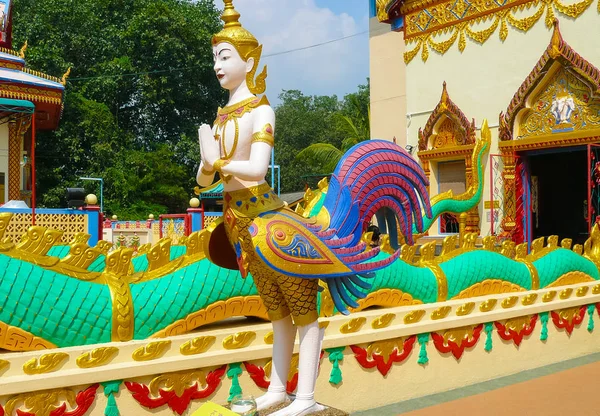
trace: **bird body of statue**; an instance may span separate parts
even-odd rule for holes
[[[348,313],[346,305],[357,307],[356,299],[364,296],[363,289],[370,289],[368,279],[374,271],[387,266],[397,258],[398,253],[378,260],[379,248],[368,250],[360,238],[373,214],[382,207],[388,207],[397,213],[403,235],[410,241],[413,218],[422,226],[419,197],[424,202],[427,214],[432,216],[426,189],[427,181],[420,167],[404,150],[392,143],[381,141],[368,141],[355,146],[341,160],[332,178],[324,204],[317,216],[307,219],[287,208],[265,181],[274,142],[275,115],[266,98],[257,96],[265,91],[266,67],[256,76],[262,49],[252,34],[242,27],[231,0],[224,0],[224,29],[213,37],[214,69],[221,86],[229,91],[229,102],[219,110],[213,127],[202,125],[199,130],[201,161],[196,180],[200,186],[210,186],[217,171],[224,183],[223,218],[210,227],[211,233],[205,244],[206,257],[220,266],[239,269],[243,277],[251,274],[272,323],[274,336],[272,367],[269,389],[256,401],[259,411],[287,401],[286,384],[297,331],[300,343],[297,393],[292,403],[272,415],[279,416],[298,416],[305,415],[324,409],[314,398],[322,338],[317,319],[317,296],[320,278],[326,282],[336,308],[343,313]]]

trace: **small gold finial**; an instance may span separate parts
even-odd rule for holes
[[[61,79],[61,83],[62,85],[66,85],[67,79],[69,76],[71,72],[71,67],[69,67]]]
[[[445,111],[447,108],[447,104],[449,101],[449,97],[446,86],[446,82],[444,80],[443,85],[443,89],[440,102],[440,109],[441,111]]]
[[[21,48],[19,52],[19,57],[23,59],[25,58],[25,52],[27,49],[28,45],[28,42],[27,39]]]
[[[553,32],[551,40],[549,47],[549,52],[551,57],[554,58],[558,57],[561,53],[561,46],[564,41],[560,32],[559,21],[555,18],[553,22]]]
[[[239,19],[241,15],[235,9],[233,5],[233,0],[224,0],[225,5],[223,14],[222,14],[221,18],[225,23],[225,28],[241,26]]]

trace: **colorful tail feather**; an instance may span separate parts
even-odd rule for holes
[[[368,222],[379,209],[387,207],[393,210],[397,215],[402,232],[408,242],[412,243],[413,237],[412,229],[414,223],[419,230],[423,230],[422,203],[429,218],[432,214],[427,188],[428,182],[422,169],[414,159],[400,147],[390,142],[379,140],[370,140],[356,145],[347,152],[338,164],[329,184],[329,188],[322,206],[328,211],[330,220],[329,228],[315,233],[354,273],[326,279],[332,299],[337,309],[344,314],[349,313],[345,306],[358,307],[356,299],[363,298],[371,286],[367,279],[374,276],[373,272],[388,266],[399,257],[399,251],[384,259],[372,261],[379,253],[378,248],[365,252],[366,244],[359,240],[367,227]],[[367,278],[366,282],[360,278]]]
[[[372,216],[382,207],[388,207],[396,213],[404,236],[409,243],[413,242],[413,222],[421,233],[423,229],[422,204],[428,217],[432,216],[429,197],[426,189],[428,182],[421,167],[405,150],[391,142],[380,140],[369,140],[358,144],[349,150],[339,162],[331,179],[324,204],[331,217],[329,228],[335,229],[337,238],[350,240],[346,246],[352,246],[358,243]]]

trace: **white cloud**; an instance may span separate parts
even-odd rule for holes
[[[320,46],[271,57],[264,57],[267,55],[309,46],[356,34],[368,30],[368,18],[366,14],[359,22],[346,13],[336,14],[329,9],[318,7],[313,0],[238,0],[233,3],[241,15],[241,22],[263,45],[263,58],[260,63],[268,65],[267,93],[272,103],[278,103],[277,97],[282,90],[297,89],[308,95],[328,95],[337,94],[340,98],[345,94],[356,91],[358,84],[365,84],[369,69],[368,33]]]

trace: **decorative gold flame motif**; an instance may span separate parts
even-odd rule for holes
[[[511,297],[504,299],[501,304],[503,308],[507,309],[510,308],[514,307],[517,303],[519,298],[517,297],[519,296],[511,296]]]
[[[482,302],[479,308],[481,312],[487,312],[491,311],[495,307],[497,303],[497,299],[489,299],[483,302]]]
[[[100,347],[88,352],[81,355],[76,359],[76,363],[78,367],[83,368],[90,368],[102,366],[107,364],[117,355],[118,351],[118,347]]]
[[[424,316],[426,312],[423,310],[416,310],[411,312],[410,312],[404,316],[404,323],[408,325],[409,324],[413,324],[419,322]]]
[[[214,344],[216,340],[216,336],[201,336],[193,339],[181,345],[180,350],[181,354],[186,355],[193,355],[200,354],[205,352]]]
[[[556,291],[551,291],[543,295],[542,300],[546,303],[552,301],[555,297],[557,293]]]
[[[57,370],[68,358],[70,356],[68,354],[59,352],[60,353],[51,353],[42,355],[39,359],[37,358],[33,358],[27,361],[23,366],[23,370],[26,374],[31,375],[35,375],[47,373]]]
[[[344,324],[340,327],[340,332],[344,334],[348,334],[358,332],[366,322],[366,318],[364,317],[357,317],[359,318],[354,318],[350,320]]]
[[[538,294],[534,293],[530,294],[529,294],[523,297],[521,303],[525,306],[532,305],[537,300],[538,296]]]
[[[560,299],[565,300],[571,297],[573,290],[572,288],[567,288],[563,290],[562,290],[559,295]]]
[[[450,312],[452,308],[449,306],[443,306],[439,308],[432,312],[431,317],[432,320],[437,320],[446,318]]]
[[[391,313],[387,313],[375,319],[371,324],[372,328],[375,329],[379,329],[387,327],[391,324],[394,319],[395,319],[396,315]]]
[[[475,307],[475,303],[473,302],[469,302],[457,308],[456,315],[459,316],[464,316],[468,315],[473,311]]]
[[[273,343],[274,334],[272,330],[265,335],[263,339],[265,344],[267,344],[272,345]]]
[[[156,377],[150,382],[149,387],[151,394],[155,397],[160,397],[160,391],[168,392],[173,391],[179,397],[183,396],[185,390],[197,383],[199,388],[202,388],[206,383],[206,374],[201,370],[195,370],[190,372],[180,372],[167,374]]]
[[[243,332],[239,332],[229,336],[224,339],[222,343],[223,347],[228,350],[239,349],[244,348],[248,346],[253,342],[256,337],[256,333],[249,331],[245,331]]]
[[[156,359],[162,357],[170,347],[172,341],[168,340],[166,341],[158,341],[152,342],[144,346],[137,348],[132,354],[133,360],[138,361],[148,361]]]

